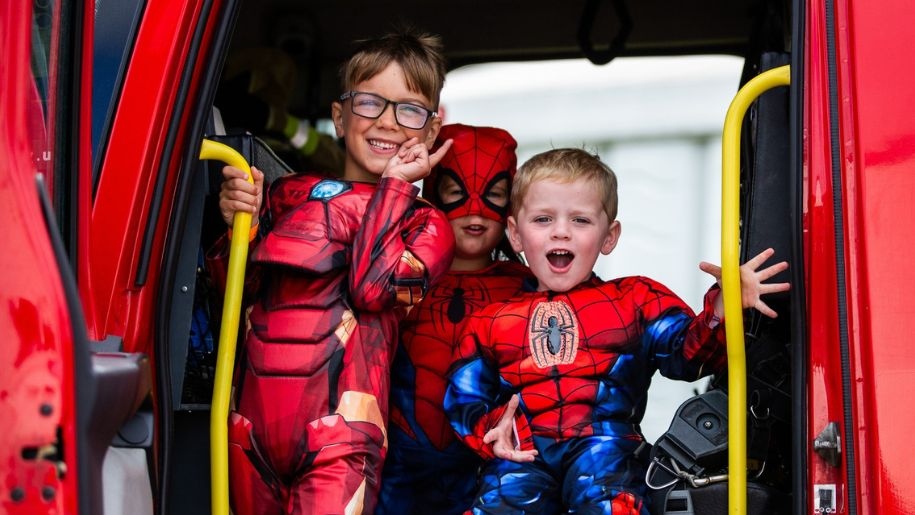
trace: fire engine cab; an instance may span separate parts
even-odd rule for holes
[[[915,3],[905,0],[704,0],[676,2],[622,0],[385,2],[309,0],[25,0],[0,3],[0,52],[3,68],[0,96],[0,203],[6,224],[0,258],[0,415],[0,512],[12,514],[227,513],[223,466],[217,456],[222,413],[213,396],[226,393],[232,372],[218,371],[220,304],[201,264],[201,251],[226,229],[214,208],[221,164],[200,157],[203,139],[221,141],[275,177],[311,166],[334,167],[333,158],[315,164],[289,141],[269,131],[271,110],[279,103],[316,128],[339,93],[336,69],[358,39],[375,36],[403,21],[442,36],[450,68],[481,63],[585,58],[600,67],[620,57],[725,54],[743,58],[743,71],[722,126],[722,254],[726,302],[733,302],[735,264],[771,245],[790,265],[791,291],[771,300],[780,317],[770,320],[728,308],[729,372],[677,409],[666,432],[654,442],[648,476],[653,514],[806,513],[866,514],[915,513],[915,468],[910,453],[915,416],[905,400],[915,393],[915,353],[908,334],[915,320],[915,274],[909,246],[915,239],[915,133],[912,30]],[[250,95],[255,74],[278,87]]]

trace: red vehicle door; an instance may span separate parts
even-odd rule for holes
[[[3,343],[0,355],[0,409],[4,414],[4,429],[0,433],[0,472],[3,478],[0,489],[4,513],[87,513],[100,505],[91,504],[92,492],[99,493],[101,461],[94,464],[89,447],[87,418],[92,402],[81,402],[92,395],[91,366],[78,296],[52,201],[60,177],[78,170],[64,166],[60,155],[67,153],[55,137],[61,124],[59,86],[68,78],[60,76],[61,3],[49,0],[33,10],[31,5],[5,1],[0,8],[0,29],[4,67],[0,115],[0,198],[8,224],[4,237],[7,250],[0,254],[0,267],[7,273],[0,291],[0,302],[5,308],[0,316],[0,339]]]
[[[86,223],[81,226],[78,281],[90,337],[116,350],[147,356],[153,364],[151,398],[134,418],[138,433],[129,446],[120,449],[124,467],[139,476],[149,469],[154,472],[146,480],[152,497],[145,501],[133,494],[143,481],[125,480],[118,490],[128,493],[112,501],[106,489],[106,502],[114,502],[123,511],[150,510],[154,504],[159,513],[175,513],[174,499],[203,499],[204,504],[190,512],[209,510],[205,470],[191,479],[173,478],[168,475],[181,470],[173,465],[175,453],[201,453],[193,462],[209,463],[206,442],[176,450],[175,443],[190,432],[175,426],[194,301],[199,234],[193,234],[187,217],[200,216],[201,202],[188,201],[189,184],[203,179],[198,159],[204,126],[209,117],[213,85],[223,60],[219,54],[230,32],[231,6],[219,0],[179,0],[167,2],[136,1],[101,4],[95,18],[93,89],[107,92],[103,100],[93,99],[91,196]],[[108,74],[99,68],[106,55]]]
[[[842,1],[820,3],[807,1],[805,46],[804,193],[804,248],[807,289],[808,356],[806,417],[809,507],[814,513],[914,513],[915,507],[910,450],[915,414],[908,406],[914,366],[910,332],[915,271],[911,264],[911,247],[915,231],[914,119],[911,114],[915,91],[911,86],[913,51],[910,23],[915,15],[915,5],[905,0],[889,0],[877,3]],[[840,437],[830,436],[830,425]]]
[[[0,197],[10,224],[4,239],[12,251],[2,253],[0,264],[10,273],[0,292],[5,307],[0,324],[3,345],[0,354],[0,405],[7,425],[0,438],[3,513],[151,513],[162,497],[160,474],[166,466],[162,442],[169,417],[154,414],[161,395],[171,395],[155,388],[153,366],[164,331],[153,322],[159,318],[165,241],[176,237],[172,217],[180,164],[197,157],[201,127],[204,110],[198,106],[200,85],[219,62],[208,51],[223,34],[216,29],[223,3],[197,0],[104,3],[47,1],[3,3],[0,12],[3,63]]]

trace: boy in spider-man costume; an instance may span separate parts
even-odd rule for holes
[[[643,276],[601,281],[591,272],[599,253],[609,254],[616,245],[622,228],[616,218],[616,180],[612,171],[596,157],[580,149],[557,149],[534,156],[517,171],[512,190],[512,213],[507,222],[512,248],[523,253],[538,282],[535,287],[508,301],[495,303],[469,316],[456,355],[445,400],[445,409],[462,441],[488,460],[473,507],[473,513],[563,513],[646,514],[644,477],[646,464],[638,450],[645,444],[639,428],[651,377],[656,370],[670,378],[694,380],[726,366],[722,302],[716,286],[705,295],[705,309],[698,315],[664,286]],[[770,248],[740,267],[743,307],[754,307],[770,317],[776,314],[759,298],[763,294],[787,290],[790,285],[761,283],[787,267],[784,262],[756,271],[774,253]],[[704,262],[699,267],[720,281],[720,268]]]
[[[448,141],[432,154],[428,153],[442,124],[436,113],[445,70],[438,37],[404,32],[364,42],[342,69],[343,95],[331,107],[338,137],[346,139],[346,157],[342,181],[307,175],[286,176],[273,183],[265,204],[272,228],[256,230],[251,260],[257,275],[246,340],[236,387],[236,408],[229,419],[230,495],[234,514],[373,513],[387,444],[389,369],[397,339],[398,322],[406,307],[420,300],[431,284],[445,273],[452,260],[454,237],[445,215],[417,197],[418,188],[410,183],[425,177],[451,146]],[[247,184],[244,172],[226,166],[219,206],[228,224],[238,209],[258,214],[264,175],[253,169],[254,185]]]
[[[452,148],[424,182],[424,196],[446,213],[456,237],[455,257],[450,270],[409,313],[401,325],[401,342],[392,367],[390,449],[386,460],[377,514],[459,514],[470,506],[476,487],[480,458],[457,440],[442,408],[448,367],[466,316],[493,301],[506,299],[519,292],[523,280],[531,275],[511,249],[505,237],[505,227],[511,182],[516,170],[515,140],[503,129],[455,124],[443,126],[438,141],[453,140]]]

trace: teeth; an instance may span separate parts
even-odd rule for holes
[[[397,145],[390,143],[380,141],[376,140],[368,140],[369,144],[373,146],[381,148],[386,150],[390,150],[398,147]]]
[[[555,255],[568,255],[569,253],[569,251],[565,250],[553,250],[555,251],[551,251],[550,254]]]

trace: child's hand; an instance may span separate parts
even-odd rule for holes
[[[251,168],[254,184],[248,182],[246,173],[236,167],[225,166],[222,171],[224,177],[219,196],[219,209],[224,221],[231,226],[233,222],[236,211],[248,212],[252,214],[252,227],[258,224],[258,215],[261,204],[264,179],[263,173],[254,167]]]
[[[514,422],[514,414],[519,404],[519,398],[517,394],[512,396],[501,419],[498,424],[484,435],[483,443],[487,444],[492,443],[493,447],[493,452],[496,457],[516,462],[533,462],[538,452],[537,450],[520,450],[520,443],[516,436]]]
[[[760,297],[766,294],[788,291],[791,283],[779,283],[765,284],[764,281],[787,269],[789,265],[784,261],[780,262],[758,271],[756,270],[775,253],[772,248],[768,248],[740,266],[740,276],[742,305],[743,309],[752,308],[756,309],[766,316],[773,318],[777,318],[777,313],[768,306]],[[707,262],[701,262],[699,266],[701,270],[713,276],[721,287],[721,267]],[[721,295],[715,301],[715,311],[718,316],[723,316],[723,307]]]
[[[425,145],[419,142],[419,139],[414,137],[404,142],[396,155],[390,159],[381,177],[395,177],[411,183],[425,178],[438,163],[451,147],[452,140],[448,140],[434,153],[430,155]]]

